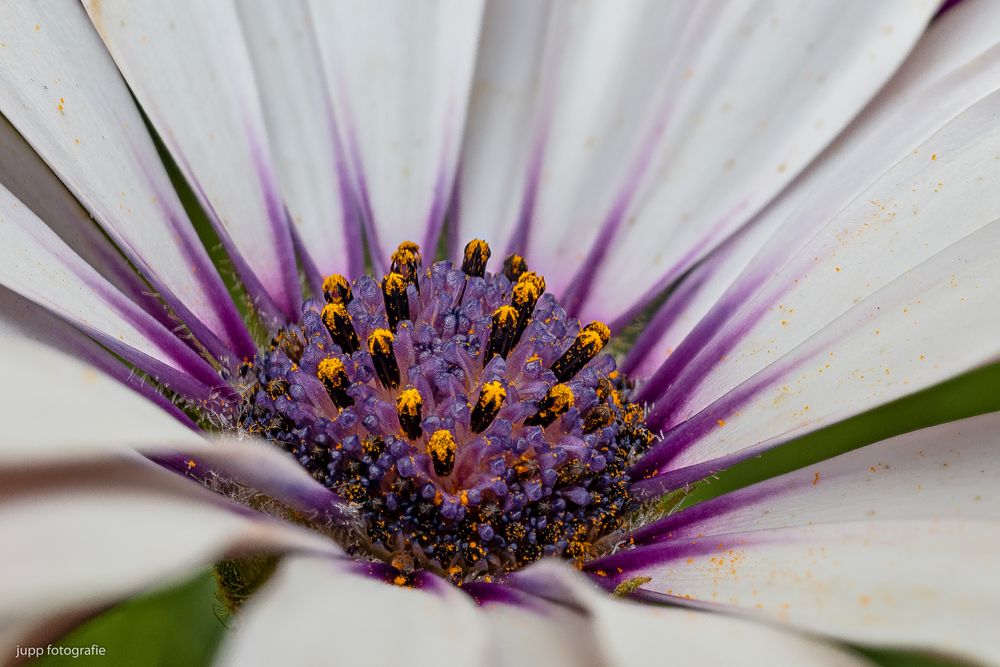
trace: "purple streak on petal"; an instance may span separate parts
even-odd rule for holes
[[[90,340],[81,338],[72,341],[68,341],[62,349],[85,361],[152,402],[164,411],[192,430],[196,431],[200,430],[190,418],[161,392],[158,387],[147,381],[118,361]]]
[[[647,357],[670,325],[690,307],[692,301],[710,273],[703,265],[691,273],[667,299],[637,338],[622,364],[620,371],[633,378],[638,367]]]
[[[246,260],[241,255],[204,189],[197,180],[190,178],[188,183],[217,234],[234,268],[255,308],[267,318],[278,322],[281,318],[281,311]],[[172,155],[184,174],[194,174],[184,155],[178,153]]]
[[[354,122],[348,107],[344,105],[341,117],[336,118],[339,127],[342,128],[347,146],[345,154],[350,161],[350,169],[345,171],[345,175],[352,176],[357,211],[361,221],[361,229],[364,234],[373,273],[377,275],[384,273],[388,267],[387,256],[381,244],[376,227],[364,166],[357,140]],[[332,76],[336,79],[335,90],[330,94],[339,94],[342,99],[350,99],[346,93],[347,88],[338,72],[329,72],[327,76]],[[365,269],[363,260],[361,267],[357,271],[358,275]]]
[[[641,183],[649,167],[670,118],[670,105],[653,126],[649,135],[627,175],[624,186],[615,199],[586,257],[571,280],[562,297],[561,302],[568,314],[573,315],[579,312],[580,308],[592,289],[593,283],[623,222]]]
[[[346,526],[355,520],[349,504],[341,498],[307,476],[290,476],[258,466],[251,465],[237,457],[228,457],[223,453],[189,452],[182,449],[171,453],[147,455],[149,459],[167,469],[200,482],[211,482],[217,479],[231,480],[274,499],[301,513],[312,523],[332,527]]]
[[[762,273],[758,279],[742,281],[728,291],[693,329],[640,389],[636,397],[638,401],[660,403],[659,421],[665,421],[671,413],[662,411],[669,406],[667,391],[678,385],[678,379],[682,374],[705,375],[719,357],[700,356],[715,340],[716,336],[739,309],[751,299],[766,276]],[[761,306],[743,320],[743,326],[718,342],[719,351],[713,349],[713,353],[722,355],[738,343],[742,334],[749,330],[767,311],[767,306]],[[678,387],[690,391],[690,386]],[[698,366],[693,365],[697,358],[700,362]]]
[[[645,479],[641,479],[632,485],[631,492],[634,497],[641,500],[652,500],[706,478],[736,464],[758,455],[772,448],[789,441],[791,437],[787,436],[773,439],[741,450],[737,452],[706,461],[667,471]]]
[[[223,327],[226,338],[225,342],[207,326],[158,278],[147,260],[126,246],[122,246],[123,251],[180,319],[213,356],[220,360],[231,354],[241,358],[255,353],[256,347],[226,288],[203,246],[195,235],[193,227],[185,214],[172,204],[179,203],[174,193],[162,193],[157,186],[158,180],[152,176],[152,169],[144,162],[139,151],[135,151],[136,157],[143,170],[147,183],[184,255],[190,264],[189,268]]]
[[[459,257],[462,248],[461,241],[459,237],[459,223],[461,212],[462,169],[460,164],[456,167],[455,174],[455,181],[450,200],[448,209],[445,216],[447,237],[445,239],[445,244],[446,252],[448,257]]]
[[[665,289],[693,265],[697,262],[700,256],[729,224],[746,206],[745,199],[725,213],[716,224],[713,229],[691,248],[673,268],[669,270],[628,308],[625,312],[610,323],[610,327],[614,330],[623,328]]]
[[[480,606],[484,607],[492,605],[505,605],[542,614],[546,613],[546,607],[539,598],[509,586],[497,583],[479,582],[473,582],[462,585],[461,590],[470,596]]]
[[[560,605],[582,614],[587,614],[588,610],[580,604],[575,593],[558,577],[549,576],[530,567],[523,570],[516,571],[506,578],[504,585],[545,601]]]
[[[455,132],[446,130],[441,149],[441,157],[434,186],[434,194],[425,224],[425,232],[421,247],[429,250],[432,257],[436,251],[440,234],[447,213],[453,199],[453,194],[456,188],[456,160],[454,148],[454,141]],[[455,121],[454,103],[451,103],[444,123],[446,128],[454,127]]]
[[[932,22],[939,20],[944,14],[963,2],[963,0],[944,0],[939,7],[938,10],[932,19]]]
[[[663,564],[703,555],[710,554],[763,541],[760,536],[748,534],[728,534],[698,538],[691,538],[635,548],[623,551],[586,563],[583,569],[592,573],[603,572],[606,576],[601,577],[601,586],[613,588],[642,573]]]
[[[308,251],[306,245],[301,236],[296,225],[290,225],[290,230],[295,251],[310,292],[315,296],[322,297],[322,284],[324,277]]]
[[[517,221],[504,256],[516,253],[524,255],[528,254],[529,233],[534,216],[542,167],[546,150],[547,132],[543,130],[538,133],[531,152],[523,186],[522,198]],[[551,115],[551,111],[543,115],[543,127],[547,128]]]
[[[229,389],[212,366],[178,338],[130,300],[105,282],[99,276],[77,272],[78,279],[105,301],[110,308],[133,326],[146,338],[155,344],[177,368],[158,362],[103,332],[92,331],[91,335],[113,350],[144,370],[157,369],[154,376],[168,384],[176,391],[182,392],[195,391],[194,398],[206,398],[205,389]]]
[[[677,513],[653,522],[627,534],[626,539],[639,546],[697,536],[697,528],[702,522],[740,509],[756,503],[781,492],[784,487],[766,485],[756,485],[709,500],[684,509]]]
[[[341,139],[341,135],[331,100],[331,96],[324,77],[320,77],[318,84],[325,90],[322,96],[327,131],[336,171],[337,186],[342,212],[344,240],[347,251],[347,272],[349,276],[357,276],[364,272],[365,266],[363,243],[361,229],[362,217],[353,187],[353,181],[347,161],[347,154]],[[312,51],[312,60],[317,63],[322,63],[322,58],[316,39],[308,39],[308,46]]]
[[[664,469],[671,461],[702,439],[706,435],[718,427],[718,421],[729,417],[735,412],[745,406],[765,388],[784,375],[801,366],[805,359],[791,358],[775,362],[732,390],[697,414],[675,426],[665,433],[660,441],[636,462],[630,471],[633,478],[640,478]],[[647,420],[647,424],[653,429],[662,427],[663,421],[656,418],[661,411],[655,407],[653,412]]]
[[[302,298],[290,229],[291,222],[280,194],[270,158],[266,151],[264,139],[259,138],[248,125],[246,132],[254,166],[257,173],[271,229],[272,245],[277,251],[279,266],[277,267],[282,284],[280,289],[281,301],[280,306],[286,322],[296,322],[299,316]]]

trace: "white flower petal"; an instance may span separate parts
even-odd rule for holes
[[[868,664],[864,660],[825,643],[769,626],[705,612],[626,602],[612,599],[561,563],[544,561],[515,576],[523,577],[531,588],[540,587],[554,598],[573,604],[590,615],[591,635],[600,647],[607,664],[622,667],[641,664],[658,664],[662,662],[706,667],[723,664],[772,666],[797,664],[840,666]]]
[[[471,599],[449,585],[441,583],[427,591],[393,586],[354,571],[356,567],[331,560],[289,557],[282,562],[273,578],[246,606],[240,626],[228,636],[220,651],[219,664],[241,666],[287,664],[307,666],[336,664],[353,665],[376,664],[444,667],[483,664],[486,659],[487,631]]]
[[[111,285],[69,248],[27,208],[5,189],[0,186],[0,284],[37,303],[70,322],[102,344],[185,395],[207,397],[211,387],[220,382],[214,369],[181,340]]]
[[[901,435],[707,501],[649,525],[633,533],[637,542],[661,542],[695,536],[835,522],[880,519],[967,519],[1000,521],[1000,493],[995,482],[1000,476],[1000,413],[994,413]]]
[[[872,143],[846,145],[847,155],[836,188],[816,187],[709,315],[714,331],[694,331],[689,344],[692,356],[674,354],[643,391],[642,398],[659,401],[652,422],[669,428],[687,420],[667,435],[667,443],[645,464],[673,469],[775,444],[935,383],[1000,355],[1000,344],[992,333],[998,327],[996,253],[1000,245],[1000,199],[985,185],[1000,177],[1000,136],[994,119],[1000,108],[1000,92],[992,92],[1000,66],[1000,51],[993,50],[894,110],[911,115],[943,93],[953,94],[907,127],[895,114],[863,136],[878,147],[872,161],[885,166],[882,171],[868,162]],[[872,184],[855,180],[859,170]]]
[[[1000,20],[1000,7],[994,3],[971,0],[962,4],[960,11],[951,11],[934,23],[898,72],[861,115],[803,175],[760,215],[753,227],[774,228],[779,222],[785,225],[755,261],[753,269],[743,272],[744,266],[727,262],[734,284],[678,349],[678,354],[662,368],[644,392],[645,399],[661,398],[662,388],[669,384],[685,385],[681,371],[703,376],[707,370],[704,358],[692,363],[711,341],[711,350],[706,356],[717,360],[730,350],[720,347],[721,339],[740,340],[723,326],[739,317],[750,296],[767,285],[772,270],[800,250],[801,244],[853,200],[873,196],[868,190],[882,174],[970,106],[997,89],[998,65],[994,47],[1000,40],[994,31],[982,28]],[[724,283],[725,277],[713,268],[713,282]],[[715,290],[721,295],[724,290],[720,283]]]
[[[0,471],[0,535],[0,557],[5,566],[0,573],[0,627],[27,619],[39,623],[38,630],[44,630],[47,619],[76,611],[93,610],[154,586],[164,586],[224,556],[249,550],[274,552],[292,549],[331,554],[330,541],[295,527],[241,511],[206,490],[143,461],[109,459],[72,466],[51,465],[30,469]]]
[[[159,409],[191,429],[197,429],[191,419],[156,385],[114,356],[94,340],[68,322],[37,304],[4,287],[0,287],[0,340],[12,340],[11,346],[21,351],[12,357],[11,367],[18,371],[11,376],[18,381],[32,370],[33,354],[48,355],[56,351],[59,358],[70,357],[148,399]],[[58,373],[37,379],[37,388],[29,392],[28,402],[37,401],[32,410],[13,408],[14,414],[38,417],[39,406],[45,404],[50,393],[48,388],[60,384]],[[76,402],[80,386],[72,386],[63,398]],[[80,432],[75,425],[63,424],[74,428],[73,434]],[[92,413],[82,412],[88,416],[92,418]],[[63,370],[73,369],[72,364]],[[19,401],[7,401],[16,405]],[[147,430],[150,422],[144,422]],[[51,393],[58,394],[58,388]]]
[[[630,310],[638,300],[676,277],[756,213],[838,133],[890,75],[920,33],[933,8],[932,3],[777,3],[767,7],[741,2],[695,6],[680,2],[557,4],[550,13],[522,4],[498,2],[488,16],[463,156],[460,234],[466,237],[489,229],[496,244],[527,252],[528,262],[552,277],[552,291],[561,292],[573,283],[567,299],[586,316],[616,317]],[[504,42],[512,42],[520,55],[509,66],[502,57]],[[577,276],[550,267],[579,266]],[[634,296],[622,299],[622,285],[628,285]],[[668,241],[649,244],[651,234]]]
[[[361,223],[345,155],[335,122],[320,59],[319,48],[307,3],[301,1],[280,3],[263,0],[241,0],[236,5],[258,86],[277,176],[291,218],[293,234],[300,240],[302,250],[322,276],[337,272],[355,276],[364,270],[361,242]]]
[[[265,311],[276,311],[289,320],[296,320],[301,297],[287,215],[279,191],[252,67],[233,3],[225,2],[88,1],[84,3],[90,18],[136,97],[195,192],[226,247],[239,274]]]
[[[492,664],[499,666],[542,665],[549,667],[596,667],[606,664],[600,645],[595,641],[592,623],[585,613],[499,585],[485,584],[493,587],[492,595],[501,599],[483,598],[475,590],[471,593],[481,605],[480,611],[490,629]]]
[[[164,170],[141,117],[119,75],[79,5],[43,0],[38,2],[6,3],[0,7],[0,25],[5,26],[0,53],[0,109],[175,311],[208,347],[219,354],[228,347],[238,355],[252,353],[253,345],[231,299],[188,220]]]
[[[992,575],[1000,542],[1000,523],[969,520],[896,520],[854,521],[693,538],[623,552],[604,562],[604,567],[624,569],[617,577],[652,577],[642,588],[710,605],[717,609],[736,608],[752,615],[857,643],[933,650],[993,664],[1000,662],[1000,645],[996,641],[996,628],[1000,615],[1000,579]]]
[[[171,415],[90,365],[72,357],[56,348],[27,337],[31,333],[63,349],[72,348],[76,340],[67,332],[55,328],[59,323],[54,316],[32,322],[32,332],[23,332],[15,309],[25,307],[25,302],[5,291],[0,294],[0,365],[4,370],[5,381],[0,384],[0,405],[4,406],[4,430],[0,445],[0,464],[23,464],[88,456],[96,452],[121,451],[130,446],[167,440],[180,443],[201,440],[198,436]]]
[[[351,158],[363,209],[369,218],[366,233],[376,270],[384,266],[389,254],[401,240],[413,240],[422,245],[426,256],[432,256],[451,197],[482,15],[481,0],[442,0],[434,2],[397,2],[393,0],[371,0],[361,4],[342,0],[319,0],[310,4],[334,110]]]
[[[150,294],[150,287],[127,263],[125,259],[111,241],[104,235],[72,194],[10,123],[0,115],[0,183],[29,208],[53,230],[90,265],[112,284],[164,324],[169,324],[169,317],[163,304]]]

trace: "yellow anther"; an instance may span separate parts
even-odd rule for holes
[[[551,402],[551,406],[550,410],[559,414],[566,412],[574,403],[574,397],[570,388],[564,384],[555,384],[549,391],[546,397]]]
[[[414,440],[420,437],[422,433],[421,421],[423,400],[421,394],[415,389],[411,388],[403,391],[397,398],[396,403],[398,420],[401,428],[410,440]]]
[[[516,306],[521,307],[534,306],[541,294],[534,283],[528,282],[523,282],[519,281],[513,288],[512,293],[512,303]]]
[[[396,401],[398,415],[419,418],[423,403],[422,398],[418,390],[412,388],[404,390],[397,398]]]
[[[401,274],[395,272],[391,272],[383,278],[382,286],[383,292],[388,295],[398,295],[405,292],[407,283]]]
[[[595,321],[585,326],[577,335],[571,345],[550,367],[559,382],[567,381],[575,375],[601,351],[610,338],[610,330],[603,322]]]
[[[349,379],[347,375],[345,365],[336,357],[328,357],[321,360],[317,367],[317,377],[323,384],[330,398],[336,406],[342,408],[352,405],[354,401],[347,393],[349,386]]]
[[[319,362],[317,370],[317,377],[322,381],[334,387],[341,387],[343,382],[347,380],[346,369],[341,360],[335,357],[327,357]]]
[[[516,282],[522,274],[527,271],[527,264],[523,257],[517,254],[511,254],[504,260],[503,274],[512,282]]]
[[[442,476],[447,476],[452,472],[455,461],[455,456],[457,447],[453,435],[447,430],[441,429],[436,431],[430,438],[427,445],[427,452],[431,457],[434,469],[437,475]]]
[[[482,388],[477,402],[471,413],[470,426],[475,433],[479,433],[488,428],[495,418],[508,394],[500,381],[493,381],[484,384]]]
[[[394,334],[388,329],[379,328],[372,332],[368,339],[368,350],[370,354],[386,356],[393,354]]]
[[[593,321],[585,326],[582,331],[591,334],[595,335],[599,338],[602,348],[609,341],[611,334],[610,328],[602,322],[598,321]]]
[[[399,386],[400,372],[393,348],[394,336],[390,330],[379,328],[372,332],[367,341],[368,350],[377,376],[383,386],[390,389]]]
[[[518,317],[516,309],[510,306],[503,305],[496,309],[493,314],[494,322],[504,327],[513,327],[516,325]]]
[[[496,409],[500,407],[507,395],[506,391],[503,386],[499,381],[493,381],[484,384],[480,394],[479,403],[489,408]]]
[[[538,404],[538,412],[524,421],[525,425],[539,425],[545,427],[549,425],[558,417],[570,409],[574,403],[574,397],[572,391],[567,385],[560,383],[550,388],[543,399]]]
[[[534,286],[539,296],[544,293],[546,285],[545,282],[544,277],[532,271],[525,271],[518,279],[518,283],[528,283]]]
[[[344,304],[338,302],[325,305],[322,311],[321,316],[326,327],[331,330],[337,327],[339,318],[347,319],[349,316]]]
[[[480,239],[474,239],[467,244],[464,250],[462,267],[462,271],[468,275],[480,277],[484,276],[487,262],[491,255],[491,251],[488,244],[484,241]]]
[[[345,276],[338,274],[332,274],[323,281],[322,288],[325,300],[329,303],[347,303],[351,301],[352,296],[350,283]]]
[[[421,264],[422,260],[418,245],[410,241],[401,242],[391,257],[391,271],[400,274],[403,278],[409,282],[416,282],[416,277],[417,269]]]

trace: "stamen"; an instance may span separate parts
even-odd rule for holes
[[[400,243],[397,249],[391,256],[391,272],[398,273],[409,283],[416,285],[419,291],[418,279],[418,275],[422,260],[418,245],[410,241],[405,241]]]
[[[427,453],[430,455],[435,473],[439,476],[447,476],[452,472],[455,462],[456,444],[453,436],[449,431],[442,429],[434,432],[427,444]]]
[[[323,383],[330,398],[337,407],[343,408],[353,405],[354,401],[346,392],[349,385],[349,380],[343,362],[336,357],[327,357],[319,362],[317,370],[317,376]]]
[[[603,322],[595,321],[585,326],[577,335],[570,347],[552,364],[551,369],[559,382],[564,382],[570,379],[603,349],[610,337],[610,330]]]
[[[349,314],[342,303],[329,303],[322,309],[322,320],[335,344],[339,345],[345,354],[351,354],[359,349],[360,344]]]
[[[465,246],[462,267],[462,271],[469,276],[480,277],[484,277],[487,262],[491,255],[491,251],[488,245],[485,241],[478,239],[474,239]]]
[[[503,273],[511,283],[516,283],[522,274],[527,271],[527,264],[523,257],[517,254],[511,254],[505,259],[503,267]]]
[[[410,440],[415,440],[422,435],[421,421],[423,400],[418,390],[411,388],[405,390],[397,397],[396,406],[400,427]]]
[[[490,334],[483,360],[484,367],[494,356],[498,355],[505,359],[516,341],[519,325],[519,315],[513,306],[502,306],[494,310]]]
[[[574,397],[570,388],[564,384],[556,384],[547,392],[545,396],[538,404],[539,409],[537,414],[524,420],[526,425],[539,425],[546,428],[558,417],[565,413],[574,403]]]
[[[400,372],[393,348],[394,338],[392,332],[387,329],[377,329],[368,337],[368,351],[371,356],[376,373],[383,387],[391,389],[399,386]]]
[[[479,433],[490,426],[498,413],[506,398],[506,391],[499,381],[486,382],[482,388],[477,402],[471,414],[470,426],[475,433]]]
[[[512,291],[512,304],[518,315],[518,323],[514,341],[515,345],[519,340],[533,313],[538,300],[545,291],[545,279],[533,272],[525,271],[519,278]]]
[[[401,274],[392,272],[384,277],[381,285],[386,314],[390,329],[395,330],[399,321],[410,320],[409,301],[406,288],[408,284]]]
[[[325,279],[322,286],[324,296],[326,303],[341,303],[345,305],[349,303],[353,297],[350,284],[346,277],[340,274],[332,274]]]

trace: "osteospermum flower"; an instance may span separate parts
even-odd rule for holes
[[[745,3],[595,2],[85,2],[4,3],[0,23],[0,241],[4,434],[0,457],[3,650],[51,639],[104,606],[220,560],[220,593],[239,616],[219,658],[230,663],[623,664],[651,656],[681,662],[852,664],[860,659],[830,640],[931,649],[997,663],[998,581],[991,573],[1000,543],[997,414],[907,434],[670,514],[668,510],[700,479],[818,429],[997,359],[1000,242],[1000,54],[997,3],[969,0],[936,18],[932,2]],[[175,188],[192,196],[206,221],[194,227]]]

